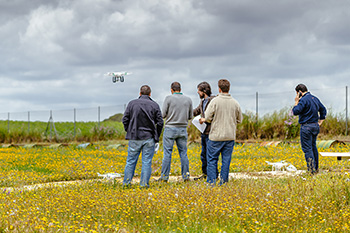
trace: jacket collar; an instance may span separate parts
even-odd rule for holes
[[[219,93],[218,96],[228,97],[232,96],[228,93]]]
[[[150,96],[146,95],[143,95],[139,96],[139,99],[151,99]]]

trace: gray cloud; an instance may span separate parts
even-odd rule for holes
[[[194,106],[198,103],[195,85],[206,79],[217,93],[216,83],[219,78],[228,78],[233,85],[232,92],[241,102],[243,109],[254,110],[255,92],[266,93],[280,92],[276,98],[282,101],[270,101],[267,95],[262,94],[261,101],[266,111],[282,108],[293,102],[294,86],[301,82],[306,83],[310,89],[342,88],[349,83],[348,79],[350,72],[348,65],[350,46],[350,34],[346,27],[350,17],[347,11],[350,5],[347,1],[280,1],[224,0],[219,3],[207,0],[195,1],[176,0],[172,1],[159,0],[145,1],[136,0],[128,1],[103,0],[99,1],[85,0],[70,1],[66,0],[46,1],[41,0],[25,1],[0,1],[0,105],[0,112],[79,107],[102,105],[124,104],[137,97],[140,85],[149,84],[152,88],[152,97],[160,103],[169,92],[170,83],[175,80],[183,83],[183,92],[193,98]],[[125,83],[112,84],[111,79],[102,75],[109,71],[120,71],[122,70],[132,71],[133,75],[127,77]],[[326,100],[331,104],[336,102],[336,96],[332,96],[333,101]]]

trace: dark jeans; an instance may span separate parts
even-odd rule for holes
[[[319,124],[317,123],[312,123],[308,124],[302,124],[300,128],[300,136],[302,151],[304,152],[308,170],[310,172],[313,174],[317,172],[318,171],[319,161],[319,157],[316,142],[317,137],[320,131]]]
[[[202,168],[202,173],[206,175],[207,175],[207,144],[209,139],[208,138],[208,134],[201,134],[201,142],[202,148],[200,156],[201,156]]]
[[[208,151],[207,149],[208,155],[207,154],[208,163],[207,168],[208,172],[207,177],[207,182],[211,184],[215,184],[216,182],[218,171],[217,165],[218,163],[219,155],[221,154],[222,159],[222,163],[220,175],[220,185],[224,184],[224,183],[228,182],[229,176],[229,169],[233,150],[234,144],[234,140],[230,141],[214,141],[208,140]]]

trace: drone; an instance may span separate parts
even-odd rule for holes
[[[278,162],[274,162],[274,163],[267,161],[266,162],[267,164],[272,165],[272,171],[282,171],[286,170],[290,172],[296,172],[297,170],[297,168],[291,164],[288,163],[282,160],[283,161]]]
[[[111,173],[103,174],[97,173],[98,176],[103,178],[106,179],[113,179],[122,177],[122,175],[118,173]]]
[[[124,82],[124,76],[132,74],[131,72],[109,72],[104,75],[108,76],[112,76],[112,80],[114,84],[115,83],[119,81],[122,82]]]

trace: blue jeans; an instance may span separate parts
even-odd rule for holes
[[[161,175],[161,179],[167,181],[169,178],[171,164],[171,160],[174,143],[175,141],[179,152],[181,163],[181,172],[183,180],[188,180],[190,176],[189,173],[189,162],[187,154],[187,127],[165,127],[163,134],[163,147],[164,151],[162,165]]]
[[[208,140],[207,158],[208,162],[207,171],[208,172],[207,177],[207,182],[211,184],[215,184],[216,182],[218,170],[217,166],[220,153],[222,158],[222,163],[220,175],[220,185],[224,184],[224,183],[228,182],[229,176],[229,170],[232,154],[235,141],[234,140],[228,141],[214,141]]]
[[[302,151],[304,152],[308,170],[310,172],[313,174],[317,172],[318,171],[319,161],[319,157],[316,142],[317,137],[320,131],[319,124],[317,123],[312,123],[308,124],[302,124],[300,128],[300,136]]]
[[[142,151],[142,166],[141,173],[140,186],[145,187],[149,187],[149,182],[151,175],[152,170],[151,166],[155,148],[155,142],[153,138],[145,140],[129,140],[128,147],[128,154],[125,168],[124,175],[123,185],[129,185],[134,175],[135,169],[140,154]]]
[[[207,134],[201,134],[201,145],[202,147],[200,157],[201,155],[202,169],[202,173],[206,175],[207,175],[207,144],[209,139]]]

